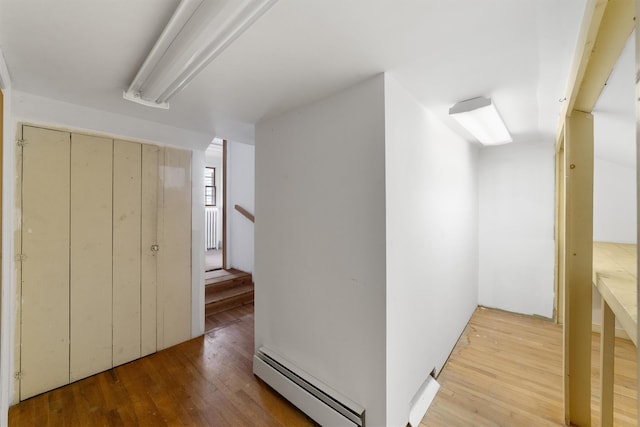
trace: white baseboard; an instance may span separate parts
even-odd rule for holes
[[[426,381],[422,385],[412,400],[409,416],[409,423],[411,427],[418,427],[422,419],[425,415],[435,396],[440,387],[439,384],[433,376],[429,375]]]

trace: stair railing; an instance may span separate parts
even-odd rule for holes
[[[236,210],[245,217],[253,223],[255,223],[255,218],[253,214],[252,214],[242,207],[236,204],[234,207],[235,211]]]

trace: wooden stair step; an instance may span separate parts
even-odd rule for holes
[[[208,294],[205,294],[205,304],[219,301],[230,298],[250,292],[253,292],[254,287],[252,283],[246,283],[244,284],[235,286],[213,292],[209,292]]]
[[[225,282],[229,280],[233,280],[238,279],[247,278],[251,279],[251,274],[237,270],[231,269],[229,270],[217,270],[205,273],[205,285],[208,285]]]
[[[205,298],[210,294],[221,292],[230,289],[240,286],[248,285],[252,285],[252,276],[247,276],[245,277],[237,278],[221,282],[217,282],[208,284],[205,284]]]
[[[233,269],[210,272],[205,276],[205,315],[213,314],[253,302],[254,296],[254,287],[251,274]]]
[[[217,313],[247,304],[252,303],[254,299],[254,292],[255,291],[252,290],[239,294],[220,300],[216,300],[216,301],[205,304],[205,316]]]
[[[208,278],[216,278],[225,276],[229,275],[244,274],[250,274],[240,270],[234,269],[219,269],[215,270],[207,271],[205,273],[205,277]]]

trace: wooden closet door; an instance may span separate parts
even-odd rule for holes
[[[141,355],[144,356],[157,351],[157,341],[156,337],[157,319],[157,251],[155,246],[158,242],[158,186],[159,164],[159,146],[142,144],[142,174],[141,237],[141,248],[142,252],[141,265]]]
[[[22,242],[21,325],[20,396],[21,400],[68,383],[69,378],[69,276],[70,172],[70,133],[23,126],[22,171]]]
[[[141,356],[141,191],[142,180],[141,176],[142,146],[137,143],[115,140],[113,158],[113,267],[113,362],[114,366],[126,363]]]
[[[70,380],[74,381],[111,368],[112,364],[112,176],[112,163],[113,143],[111,139],[75,134],[71,134],[71,226],[70,293]]]
[[[136,143],[24,126],[21,183],[22,222],[20,247],[22,254],[20,296],[20,400],[119,365],[191,338],[191,152]]]
[[[191,152],[167,147],[163,149],[163,155],[161,173],[160,229],[162,233],[159,253],[158,270],[158,349],[166,348],[191,338]]]

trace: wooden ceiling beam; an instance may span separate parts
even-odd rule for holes
[[[556,139],[556,148],[558,151],[564,133],[565,119],[574,110],[590,113],[595,105],[629,37],[635,26],[635,5],[634,0],[589,0],[586,6],[583,22],[579,35],[576,50],[570,71],[566,94],[560,115],[560,119]]]
[[[602,19],[597,37],[584,76],[580,89],[577,95],[573,109],[591,113],[610,75],[622,52],[626,43],[635,27],[635,4],[633,0],[609,0]]]

